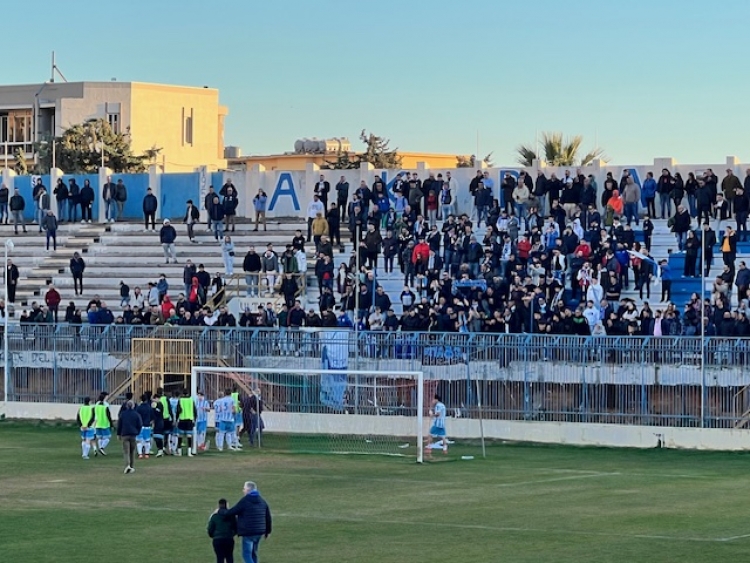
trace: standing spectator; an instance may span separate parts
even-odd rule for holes
[[[660,177],[657,183],[657,191],[659,195],[660,207],[660,212],[661,220],[671,216],[671,194],[674,183],[674,179],[667,168],[663,169]]]
[[[707,221],[703,223],[701,234],[701,247],[704,276],[708,278],[713,261],[713,248],[716,244],[717,240],[715,231],[710,226],[709,222]]]
[[[221,245],[222,255],[225,271],[225,275],[230,278],[233,274],[235,247],[230,235],[226,235]]]
[[[266,223],[266,217],[267,195],[261,188],[253,199],[253,204],[255,212],[255,226],[254,231],[258,231],[258,227],[261,221],[262,221],[265,232],[267,230]]]
[[[382,237],[379,232],[372,223],[368,223],[367,230],[362,243],[365,248],[365,255],[367,262],[367,267],[370,269],[376,268],[377,264],[378,254],[380,253],[382,242]]]
[[[36,183],[33,188],[32,193],[32,200],[35,206],[34,213],[34,220],[40,223],[42,218],[42,212],[39,206],[39,197],[42,190],[46,192],[46,188],[43,183],[41,178],[38,178]]]
[[[187,227],[187,233],[191,243],[196,243],[194,232],[194,225],[198,223],[200,218],[200,211],[190,198],[186,203],[186,212],[183,221]]]
[[[77,222],[77,209],[80,203],[80,188],[74,178],[68,179],[68,197],[67,201],[68,205],[68,220],[71,222]]]
[[[13,217],[13,222],[15,234],[18,234],[18,223],[21,222],[23,229],[23,233],[27,232],[24,214],[25,206],[25,201],[18,188],[14,188],[14,194],[10,199],[10,211]]]
[[[340,220],[345,222],[346,218],[346,211],[348,202],[349,192],[349,184],[346,180],[344,176],[341,177],[335,188],[337,196],[337,206],[340,211]]]
[[[231,231],[235,232],[235,223],[236,211],[239,203],[236,192],[232,186],[227,188],[227,192],[222,202],[224,213],[226,220],[226,229],[228,232],[231,225]]]
[[[307,214],[306,214],[308,226],[307,233],[307,240],[310,240],[312,237],[312,225],[315,218],[320,214],[321,216],[325,214],[326,210],[325,207],[320,200],[318,194],[314,194],[313,199],[309,203],[307,207]]]
[[[698,222],[705,221],[709,221],[711,215],[712,207],[716,199],[716,195],[709,184],[701,177],[698,181],[698,185],[696,191],[696,198]]]
[[[681,204],[677,209],[677,213],[669,220],[678,245],[678,251],[682,252],[684,249],[685,241],[687,237],[687,233],[690,229],[691,219],[690,215],[684,207]]]
[[[48,209],[41,222],[40,229],[44,229],[46,234],[46,250],[49,251],[50,243],[51,238],[53,242],[53,250],[56,251],[56,246],[57,242],[56,237],[56,233],[58,226],[58,222],[52,210]]]
[[[130,303],[130,287],[121,280],[119,286],[119,292],[121,300],[120,307],[128,306]],[[140,292],[140,288],[136,288],[136,292]],[[137,294],[140,295],[140,293]]]
[[[212,226],[208,229],[213,229],[214,237],[217,242],[223,239],[225,214],[223,205],[221,204],[217,195],[214,195],[212,204],[209,210],[209,224]]]
[[[252,245],[243,259],[243,270],[246,276],[247,292],[247,297],[253,297],[258,296],[259,277],[261,270],[261,261],[260,256],[256,253],[255,249]]]
[[[136,411],[133,401],[126,402],[118,417],[117,430],[118,439],[122,440],[123,452],[126,466],[124,472],[126,474],[135,472],[134,461],[136,454],[136,437],[140,434],[143,427],[143,423],[140,414]]]
[[[695,218],[697,215],[696,194],[698,187],[698,183],[694,173],[689,171],[687,180],[685,183],[685,192],[687,196],[688,204],[688,208],[691,216]]]
[[[18,267],[13,263],[11,259],[8,259],[6,269],[6,275],[8,294],[8,302],[12,304],[15,303],[15,298],[18,281],[20,275]]]
[[[443,184],[440,193],[441,217],[445,221],[453,212],[453,201],[454,193],[451,189],[451,177],[449,175],[448,178]]]
[[[127,189],[124,184],[122,179],[118,179],[117,183],[115,187],[115,201],[117,209],[117,215],[116,219],[119,220],[122,218],[123,214],[124,206],[127,200]]]
[[[277,276],[279,271],[279,261],[278,256],[273,249],[272,244],[268,244],[267,249],[261,260],[263,272],[265,273],[267,285],[267,294],[273,294]]]
[[[35,201],[38,213],[36,218],[39,226],[39,232],[43,232],[44,228],[43,223],[47,214],[47,212],[51,210],[51,206],[50,197],[46,190],[46,186],[41,185],[36,198]]]
[[[82,295],[83,291],[83,275],[86,265],[79,252],[74,252],[74,254],[70,261],[69,267],[73,279],[75,295]]]
[[[653,172],[647,172],[647,176],[643,184],[641,191],[642,204],[646,209],[646,213],[651,217],[656,217],[655,201],[657,189],[657,183],[653,176]]]
[[[169,264],[170,257],[176,265],[177,264],[175,245],[176,235],[177,237],[176,231],[171,224],[169,219],[165,219],[159,234],[165,257],[165,263]]]
[[[314,194],[318,195],[319,198],[323,205],[325,210],[328,206],[328,195],[330,191],[330,183],[325,180],[325,176],[321,174],[318,183],[316,183],[314,190]]]
[[[216,557],[217,563],[233,563],[234,541],[234,537],[237,532],[237,528],[236,517],[227,517],[227,501],[221,498],[218,502],[218,509],[209,519],[207,531],[212,540],[212,544]]]
[[[735,267],[734,263],[736,259],[738,236],[736,231],[731,226],[727,225],[721,248],[723,261],[724,265],[728,267],[734,277]]]
[[[327,220],[324,217],[322,212],[318,212],[314,220],[313,220],[311,228],[313,236],[313,241],[317,252],[322,236],[329,234],[329,228]]]
[[[84,180],[84,184],[80,191],[80,202],[82,217],[81,223],[87,222],[88,223],[92,223],[92,207],[95,197],[95,193],[88,179]]]
[[[329,232],[332,244],[335,244],[343,250],[341,243],[340,228],[340,220],[339,209],[336,203],[331,203],[330,208],[327,213],[326,218],[328,224]]]
[[[686,240],[684,246],[685,254],[685,258],[683,272],[683,277],[697,277],[696,271],[697,271],[696,267],[700,250],[700,240],[695,235],[693,230],[688,231]]]
[[[729,206],[730,214],[734,209],[733,204],[738,189],[742,189],[743,185],[740,181],[738,177],[734,174],[732,169],[728,168],[726,171],[726,175],[721,184],[722,193]]]
[[[105,222],[115,222],[115,217],[117,212],[116,197],[117,186],[112,181],[111,176],[107,176],[106,181],[102,189],[102,200],[105,206]]]
[[[158,205],[158,201],[151,188],[149,187],[145,196],[144,197],[142,206],[145,220],[145,231],[149,231],[149,218],[151,223],[151,231],[155,233],[155,218]]]
[[[747,242],[747,222],[750,209],[750,199],[743,185],[736,190],[733,204],[737,226],[738,237],[740,242]]]
[[[65,222],[68,209],[68,205],[69,191],[62,178],[58,178],[56,185],[53,190],[53,194],[55,197],[57,205],[57,215],[60,221],[61,222]]]
[[[183,281],[184,293],[187,297],[189,294],[193,279],[197,273],[197,269],[194,263],[188,258],[183,269]]]
[[[237,504],[227,511],[226,517],[237,516],[237,533],[242,539],[242,553],[245,563],[258,563],[258,547],[262,537],[268,538],[272,531],[272,518],[269,506],[260,495],[254,482],[249,481],[244,484],[243,492],[244,496]]]
[[[207,213],[207,231],[212,231],[212,222],[211,211],[215,204],[215,199],[217,195],[212,184],[209,187],[203,203]]]
[[[45,302],[51,314],[53,315],[54,321],[56,324],[58,321],[58,315],[59,307],[61,300],[60,293],[56,289],[53,284],[49,284],[48,289],[45,295]]]
[[[631,176],[628,176],[625,186],[623,195],[624,207],[624,211],[627,222],[627,225],[631,225],[631,221],[634,220],[637,226],[639,223],[638,205],[641,199],[641,189]]]
[[[8,187],[3,183],[0,187],[0,223],[8,224],[8,205],[10,196]]]
[[[671,298],[672,273],[667,260],[663,258],[659,263],[661,274],[662,285],[661,300],[660,302],[669,302]]]

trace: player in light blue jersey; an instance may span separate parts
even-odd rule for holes
[[[214,402],[215,419],[217,428],[216,437],[216,446],[219,451],[223,451],[225,441],[229,450],[234,451],[235,413],[235,401],[232,395],[231,389],[226,389],[222,398],[218,399]]]
[[[195,405],[197,413],[196,427],[197,439],[197,447],[198,451],[204,451],[207,449],[208,445],[206,441],[207,425],[208,412],[211,410],[210,402],[206,400],[203,391],[198,391],[197,396],[195,399]]]
[[[446,407],[440,395],[436,394],[432,400],[430,413],[431,419],[431,426],[429,431],[430,437],[437,439],[441,445],[443,453],[447,455],[448,445],[446,431]],[[432,444],[428,438],[428,443],[425,449],[428,458],[432,458]]]

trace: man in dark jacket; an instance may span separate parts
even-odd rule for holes
[[[124,472],[126,474],[134,472],[134,462],[136,451],[136,438],[141,432],[143,425],[141,417],[135,409],[135,404],[129,400],[119,414],[117,426],[117,434],[123,445],[123,453],[126,465]]]
[[[10,199],[9,205],[11,214],[12,215],[15,234],[18,234],[18,223],[21,222],[23,228],[23,232],[27,233],[24,214],[25,206],[25,201],[18,188],[15,187],[14,194]]]
[[[249,481],[244,484],[243,492],[244,496],[237,504],[226,512],[226,518],[237,517],[237,533],[242,539],[242,552],[244,563],[258,563],[258,547],[262,536],[268,538],[272,531],[272,521],[270,509],[266,502],[260,495],[254,482]]]
[[[155,195],[153,195],[152,188],[148,187],[147,193],[144,197],[142,206],[145,219],[145,230],[148,232],[149,218],[151,222],[151,231],[155,233],[155,218],[158,205],[158,201]]]
[[[175,264],[177,263],[175,247],[174,244],[177,236],[176,231],[167,218],[163,222],[163,226],[160,230],[160,242],[163,248],[166,263],[168,264],[171,258]]]
[[[256,252],[254,247],[250,247],[248,252],[244,258],[243,263],[243,270],[246,276],[247,292],[247,297],[253,297],[258,295],[259,280],[261,269],[261,262],[260,257]]]
[[[71,222],[77,222],[77,210],[80,203],[80,188],[74,179],[72,178],[68,180],[69,185],[68,188],[68,197],[67,201],[68,205],[68,217]]]
[[[218,502],[218,509],[211,517],[209,521],[207,530],[208,534],[212,539],[213,548],[218,562],[233,562],[234,538],[237,532],[237,528],[236,517],[227,517],[227,501],[221,498]]]

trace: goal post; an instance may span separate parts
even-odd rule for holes
[[[193,366],[191,370],[191,392],[194,397],[200,389],[211,403],[222,396],[227,388],[237,393],[245,405],[262,405],[263,413],[256,421],[251,420],[246,431],[255,430],[259,447],[314,453],[373,454],[412,457],[420,464],[423,460],[424,441],[429,420],[425,415],[429,406],[425,399],[425,380],[423,371],[400,371],[328,369]],[[213,408],[209,414],[209,428],[215,425]]]

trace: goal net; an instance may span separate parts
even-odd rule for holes
[[[193,396],[201,390],[210,404],[225,396],[232,396],[242,412],[242,440],[246,448],[250,437],[256,447],[311,453],[374,454],[400,456],[421,462],[423,458],[423,440],[428,431],[429,396],[431,382],[425,382],[422,371],[391,371],[265,368],[194,366],[192,370],[191,389]],[[216,418],[227,418],[209,410],[208,427],[215,428]]]

